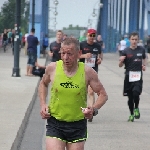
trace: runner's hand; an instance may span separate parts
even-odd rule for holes
[[[121,56],[119,59],[119,61],[123,62],[125,60],[126,56]]]
[[[93,108],[92,107],[82,108],[81,106],[81,109],[84,115],[85,119],[91,119],[93,116]]]
[[[97,59],[97,64],[101,64],[102,59],[100,58]]]
[[[146,66],[144,65],[142,65],[142,70],[145,71],[146,70]]]
[[[92,54],[91,53],[87,53],[86,56],[86,58],[91,58],[92,56]]]
[[[47,104],[43,105],[42,104],[40,113],[42,117],[42,119],[49,119],[50,118],[50,114],[48,110],[49,110],[47,105],[45,105]]]

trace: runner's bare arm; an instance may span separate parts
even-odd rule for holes
[[[100,54],[98,54],[97,60],[97,64],[101,64],[102,58],[102,53]]]
[[[46,104],[46,100],[47,92],[48,85],[50,82],[50,75],[51,67],[52,66],[48,65],[45,70],[45,74],[43,76],[42,81],[41,79],[39,87],[38,91],[39,91],[40,103],[41,107],[44,103],[44,106]]]
[[[121,56],[119,59],[119,67],[122,67],[124,65],[124,61],[126,57],[127,56]]]
[[[142,60],[142,63],[145,67],[147,63],[147,59],[146,58]]]
[[[98,75],[97,74],[92,68],[88,67],[87,72],[88,78],[88,82],[91,87],[96,94],[97,92],[98,97],[96,101],[93,105],[93,108],[95,108],[99,109],[104,105],[108,98],[107,94],[103,86],[98,78]]]
[[[145,71],[146,69],[147,59],[146,58],[142,60],[142,70]]]
[[[124,64],[122,61],[119,61],[119,67],[122,67]]]
[[[81,58],[91,58],[92,54],[90,53],[82,54],[82,51],[80,57]]]

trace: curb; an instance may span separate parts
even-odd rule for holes
[[[28,122],[29,116],[30,118],[30,113],[32,110],[34,104],[37,97],[39,84],[40,82],[40,78],[35,89],[35,91],[31,101],[28,107],[24,117],[22,121],[21,126],[20,126],[15,139],[12,145],[10,150],[19,150],[20,145],[22,141],[22,138]]]
[[[22,140],[27,124],[30,116],[30,114],[34,105],[36,99],[38,94],[38,90],[39,84],[41,80],[40,78],[35,89],[35,91],[31,101],[28,107],[23,120],[22,121],[21,126],[20,126],[15,139],[12,145],[10,150],[19,150]],[[46,57],[45,66],[46,66],[49,61],[49,57],[48,56]]]

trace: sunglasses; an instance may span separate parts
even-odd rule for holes
[[[96,37],[96,34],[89,34],[90,37]]]

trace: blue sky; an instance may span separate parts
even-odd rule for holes
[[[79,25],[80,26],[87,26],[88,22],[88,18],[93,19],[97,19],[95,18],[97,17],[93,18],[91,14],[92,14],[93,8],[98,9],[98,4],[100,0],[58,0],[59,2],[58,7],[57,5],[58,15],[56,16],[56,20],[57,24],[56,29],[62,29],[62,27],[68,27],[69,24],[73,24],[73,26]],[[3,4],[3,3],[7,1],[8,0],[0,0],[0,8]],[[51,6],[52,7],[54,7],[53,0],[50,0]],[[96,21],[93,21],[92,27],[95,28],[95,25]],[[51,13],[50,16],[51,18],[54,17],[53,12],[49,12]],[[52,24],[54,23],[52,22],[51,22]]]

